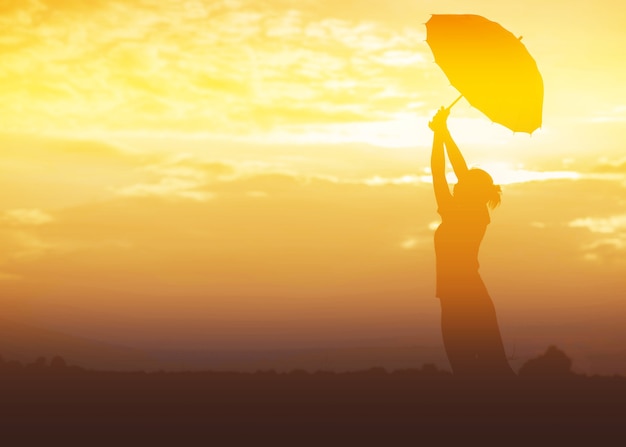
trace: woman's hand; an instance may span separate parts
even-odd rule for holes
[[[429,128],[436,133],[448,133],[447,124],[447,119],[449,115],[450,111],[442,106],[435,115],[429,123]]]

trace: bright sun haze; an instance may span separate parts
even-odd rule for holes
[[[432,58],[424,25],[432,14],[481,14],[520,36],[539,67],[545,86],[543,125],[531,135],[511,131],[493,122],[462,99],[452,110],[448,125],[471,166],[485,168],[503,188],[502,205],[494,211],[480,255],[481,272],[497,306],[507,350],[532,355],[552,343],[569,350],[581,370],[626,373],[626,361],[612,355],[624,342],[626,243],[626,85],[624,7],[619,1],[527,2],[466,1],[330,1],[142,0],[125,1],[21,0],[0,5],[0,298],[3,316],[73,334],[130,346],[215,349],[258,349],[358,345],[370,340],[405,339],[407,343],[440,346],[438,301],[434,298],[433,232],[438,221],[428,165],[432,135],[427,123],[437,109],[459,95]]]

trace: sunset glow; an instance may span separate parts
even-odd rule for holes
[[[433,60],[424,24],[432,14],[469,13],[484,15],[522,36],[546,83],[542,127],[530,136],[495,124],[463,99],[452,109],[448,127],[471,165],[487,170],[503,188],[502,205],[491,213],[491,223],[480,253],[481,270],[498,309],[507,346],[529,356],[554,343],[572,354],[580,370],[626,373],[626,360],[611,357],[626,341],[626,280],[626,76],[624,6],[618,1],[581,2],[473,2],[367,1],[109,0],[24,0],[0,2],[0,314],[12,319],[78,336],[139,348],[258,349],[358,345],[367,340],[405,339],[410,344],[439,346],[438,303],[434,296],[433,232],[438,221],[428,165],[432,135],[427,124],[438,107],[449,104],[459,95]]]

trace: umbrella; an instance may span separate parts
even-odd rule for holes
[[[426,24],[427,32],[427,42],[433,53],[436,62],[444,72],[450,83],[462,94],[451,106],[464,96],[470,104],[481,111],[493,121],[499,123],[516,132],[532,132],[542,125],[543,80],[534,60],[521,41],[522,37],[518,38],[498,24],[479,15],[433,15]]]

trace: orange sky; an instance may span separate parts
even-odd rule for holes
[[[545,86],[544,125],[532,135],[510,133],[462,101],[454,108],[449,124],[470,165],[485,167],[504,188],[503,205],[495,211],[481,251],[481,271],[497,307],[507,350],[557,344],[574,354],[581,368],[594,371],[594,355],[619,349],[625,344],[626,192],[625,164],[626,62],[621,56],[626,37],[625,11],[619,2],[527,2],[462,1],[148,1],[20,0],[0,4],[0,301],[7,315],[72,333],[136,346],[239,348],[318,346],[355,340],[403,336],[425,344],[438,344],[438,304],[434,296],[433,230],[438,220],[428,175],[430,133],[426,124],[434,110],[458,96],[432,58],[423,26],[431,13],[472,13],[484,15],[522,36],[542,72]],[[626,373],[626,363],[614,363],[614,369]]]

